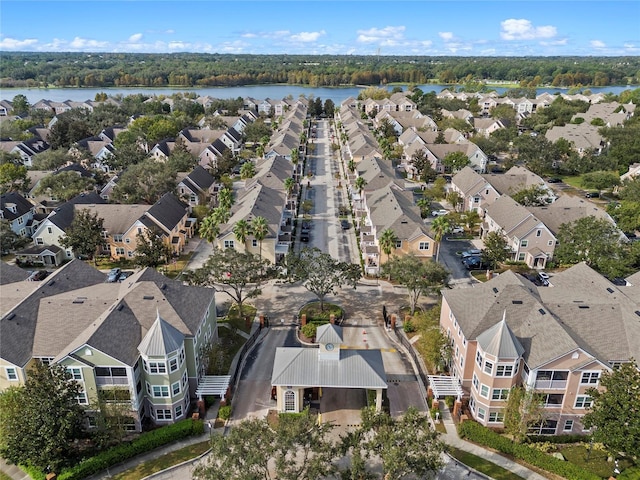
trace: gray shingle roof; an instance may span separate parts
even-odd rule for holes
[[[26,280],[29,276],[29,272],[18,267],[14,265],[4,262],[0,262],[0,285],[6,285],[12,283]]]
[[[166,193],[148,210],[147,214],[162,226],[168,231],[173,230],[180,222],[183,219],[187,212],[187,206],[171,193]]]

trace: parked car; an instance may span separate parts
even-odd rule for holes
[[[440,210],[433,211],[432,210],[431,215],[435,217],[444,216],[448,214],[449,213],[448,211],[444,209],[440,209]]]
[[[116,267],[117,268],[112,268],[108,274],[107,278],[107,282],[112,283],[117,282],[121,273],[121,269]]]
[[[118,277],[117,281],[120,282],[124,281],[127,278],[134,273],[131,271],[122,271]]]
[[[599,192],[588,192],[585,194],[585,198],[599,198],[600,196]]]
[[[552,177],[547,179],[547,183],[561,183],[562,181],[563,180],[557,177]]]
[[[537,282],[538,283],[543,286],[549,286],[549,275],[545,272],[541,271],[537,274],[536,278]]]
[[[26,279],[29,281],[41,281],[45,279],[48,275],[50,273],[45,270],[38,270],[40,271],[35,271],[31,273],[29,277]]]
[[[307,232],[302,232],[300,238],[301,242],[309,242],[309,233]]]
[[[471,250],[463,251],[461,255],[464,262],[465,257],[466,258],[471,257],[475,257],[480,256],[482,252],[481,251],[480,249],[469,249]]]
[[[484,269],[488,267],[488,264],[483,260],[481,256],[471,256],[465,258],[462,262],[467,270],[473,270]]]
[[[351,228],[351,226],[350,222],[347,220],[344,219],[340,221],[342,230],[347,230]]]
[[[451,229],[450,233],[455,234],[460,234],[464,233],[464,227],[460,226],[456,226]]]

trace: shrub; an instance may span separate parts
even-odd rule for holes
[[[412,321],[410,320],[406,320],[403,325],[403,329],[405,333],[412,333],[416,331],[416,329]]]
[[[493,449],[522,460],[529,464],[550,472],[561,476],[569,480],[599,480],[600,477],[574,464],[564,461],[562,461],[524,444],[517,444],[510,439],[495,432],[473,421],[465,421],[459,425],[458,429],[460,437]]]
[[[58,475],[58,480],[79,480],[107,469],[109,467],[125,460],[167,444],[190,436],[202,434],[204,430],[203,422],[190,419],[186,419],[179,422],[142,434],[133,441],[120,444],[97,455],[86,459],[73,467],[65,470]]]
[[[314,323],[307,323],[306,325],[302,326],[301,330],[303,335],[307,338],[311,339],[315,337],[316,335],[317,329],[317,325]]]
[[[224,405],[226,406],[221,406],[218,411],[218,417],[223,420],[228,420],[231,416],[232,409],[231,405]]]
[[[452,396],[446,396],[445,398],[445,402],[449,409],[450,410],[452,411],[455,403],[455,398]]]
[[[532,435],[528,437],[528,440],[533,443],[546,442],[554,444],[564,444],[575,443],[588,442],[590,437],[588,435],[570,434],[564,435],[555,435],[551,436],[539,435]]]

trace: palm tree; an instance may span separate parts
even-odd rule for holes
[[[199,232],[200,237],[211,243],[215,241],[219,233],[219,225],[216,220],[212,213],[203,219],[200,225]]]
[[[367,182],[366,181],[364,178],[359,176],[359,177],[356,178],[354,185],[359,194],[360,193],[361,193],[365,186]]]
[[[251,178],[255,175],[256,171],[255,170],[255,165],[250,161],[243,164],[242,165],[240,169],[240,175],[243,180]]]
[[[251,231],[253,235],[259,243],[259,250],[260,258],[262,255],[262,242],[267,235],[269,231],[267,222],[265,218],[260,216],[252,218],[251,225]]]
[[[428,197],[423,196],[423,197],[419,199],[416,203],[416,204],[420,209],[420,214],[422,218],[426,218],[428,215],[428,210],[431,204],[431,199]]]
[[[233,193],[231,189],[227,188],[221,188],[218,193],[218,205],[226,208],[227,210],[230,209],[233,204]]]
[[[248,234],[249,236],[250,227],[249,223],[245,219],[241,219],[234,225],[233,230],[234,235],[239,242],[243,243],[245,247],[245,251],[247,251],[247,246],[246,241]]]
[[[230,210],[224,206],[220,205],[214,209],[211,215],[216,221],[216,223],[221,224],[227,223],[231,215]]]
[[[356,168],[356,164],[354,160],[352,159],[348,162],[347,166],[349,171],[354,172]]]
[[[448,219],[444,216],[439,216],[432,221],[431,227],[434,233],[434,239],[436,243],[436,262],[438,261],[439,253],[439,245],[442,239],[446,233],[450,230],[451,226]]]
[[[382,233],[379,239],[379,244],[381,249],[387,256],[387,261],[388,263],[391,252],[396,248],[396,244],[398,239],[394,231],[387,227]],[[390,272],[389,274],[389,280],[390,278]]]
[[[290,196],[294,189],[296,184],[295,180],[291,177],[287,177],[284,182],[284,186],[286,193],[288,197]]]

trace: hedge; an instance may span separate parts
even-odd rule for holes
[[[570,434],[563,435],[532,435],[528,436],[529,442],[534,443],[539,443],[546,442],[554,444],[567,444],[574,443],[589,442],[590,437],[588,435]]]
[[[71,468],[63,470],[58,476],[58,480],[79,480],[99,472],[128,459],[181,439],[204,433],[204,424],[201,420],[186,419],[170,425],[144,433],[134,440],[120,444],[83,461]]]
[[[510,455],[536,467],[561,476],[569,480],[601,480],[600,477],[574,464],[564,461],[558,459],[526,445],[522,444],[517,444],[508,438],[497,433],[473,421],[465,421],[459,425],[458,429],[460,437],[481,445],[494,449],[505,454]]]

